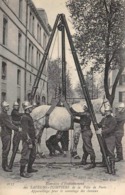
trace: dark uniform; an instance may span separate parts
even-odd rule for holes
[[[73,114],[77,116],[80,116],[81,133],[82,134],[83,144],[83,153],[82,162],[81,162],[84,166],[86,163],[86,162],[88,155],[90,155],[91,163],[92,161],[92,166],[90,166],[90,168],[94,168],[96,166],[95,163],[95,154],[94,150],[92,146],[92,142],[91,141],[93,134],[90,127],[91,123],[91,119],[90,115],[88,111],[88,110],[87,108],[85,112],[77,112],[79,113],[75,112],[72,108],[73,112]]]
[[[59,145],[58,143],[60,142],[61,138],[58,138],[56,133],[55,135],[53,135],[46,141],[46,145],[50,153],[50,156],[54,155],[56,150],[60,152],[62,155],[63,151]]]
[[[123,152],[122,143],[122,139],[124,135],[124,130],[125,116],[125,111],[121,112],[120,112],[116,114],[117,126],[115,134],[116,148],[117,159],[118,161],[123,160]]]
[[[2,149],[2,167],[5,171],[8,166],[8,157],[11,145],[11,140],[12,130],[18,131],[19,130],[17,126],[13,125],[7,113],[3,111],[0,115],[0,119],[1,131]]]
[[[111,115],[107,115],[109,116],[104,117],[98,125],[100,129],[101,127],[102,129],[102,136],[104,140],[104,144],[106,152],[109,158],[110,162],[111,169],[113,174],[114,174],[115,170],[115,156],[114,152],[115,148],[115,132],[117,123],[115,118]]]
[[[12,121],[15,126],[20,127],[21,125],[21,118],[22,114],[20,113],[19,112],[17,109],[13,109],[11,113],[11,115]],[[14,132],[13,141],[13,147],[12,151],[14,152],[18,150],[18,148],[21,138],[20,132]]]
[[[25,169],[26,164],[28,164],[27,171],[28,173],[32,172],[36,172],[34,171],[32,171],[32,166],[35,160],[36,156],[36,152],[35,135],[35,130],[32,117],[31,117],[29,113],[25,113],[25,115],[24,113],[21,119],[22,135],[22,148],[20,164],[21,164],[20,173],[23,174]],[[32,148],[29,147],[32,146]]]
[[[93,165],[95,166],[95,154],[94,150],[92,146],[92,142],[91,142],[93,134],[90,127],[91,123],[91,119],[90,115],[88,111],[84,112],[79,114],[80,118],[81,132],[82,137],[83,141],[83,151],[84,153],[82,159],[83,164],[86,164],[86,161],[89,154],[90,156],[90,158]]]

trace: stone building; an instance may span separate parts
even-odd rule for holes
[[[32,1],[30,0],[1,0],[0,3],[0,64],[0,101],[1,103],[4,99],[10,103],[10,107],[12,107],[13,102],[17,100],[20,103],[25,100],[30,98],[30,94],[33,84],[35,78],[46,47],[47,42],[50,34],[47,16],[44,10],[42,9],[37,10]],[[35,100],[38,104],[42,104],[47,103],[47,67],[48,61],[47,61],[42,75],[40,81],[36,95]]]

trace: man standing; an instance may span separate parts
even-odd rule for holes
[[[115,158],[116,162],[123,160],[123,150],[122,143],[122,139],[124,135],[124,131],[125,115],[125,107],[124,103],[120,103],[118,109],[118,113],[116,114],[117,126],[115,134],[116,142],[116,151],[117,157],[116,160]]]
[[[22,113],[19,113],[19,106],[18,102],[14,102],[13,107],[13,111],[12,109],[11,115],[12,121],[15,126],[20,127],[21,125],[21,119]],[[13,147],[12,151],[15,152],[16,151],[17,152],[21,137],[20,132],[14,132],[13,143]]]
[[[73,114],[77,116],[80,116],[80,121],[81,131],[83,143],[83,155],[82,159],[81,164],[86,165],[87,158],[90,154],[91,163],[90,166],[89,166],[85,169],[90,169],[96,167],[95,158],[95,154],[94,150],[92,146],[92,141],[91,143],[92,137],[93,135],[90,127],[91,123],[91,119],[88,109],[86,105],[84,105],[83,108],[84,112],[78,112],[78,113],[73,110]]]
[[[20,132],[16,132],[15,130],[13,138],[13,143],[12,154],[9,165],[9,168],[12,168],[15,157],[19,147],[20,139],[21,141],[21,136]],[[20,113],[19,112],[19,106],[18,102],[14,102],[13,107],[13,111],[12,109],[11,116],[12,122],[15,126],[20,127],[21,127],[21,118],[22,114]]]
[[[105,107],[105,116],[98,125],[100,129],[101,128],[102,128],[102,132],[101,133],[104,140],[105,146],[107,148],[105,148],[107,152],[107,154],[109,158],[111,170],[111,174],[115,175],[115,156],[114,152],[115,148],[115,132],[117,123],[115,118],[112,116],[112,112],[110,107],[109,105],[106,109]]]
[[[2,111],[0,115],[0,119],[1,131],[2,149],[2,166],[3,170],[7,172],[11,172],[12,171],[9,167],[8,169],[8,157],[11,145],[11,141],[12,129],[16,131],[21,130],[21,129],[12,124],[12,123],[7,112],[9,111],[9,105],[5,100],[3,103],[2,101],[1,108],[2,106]]]
[[[32,111],[32,105],[27,101],[23,103],[24,113],[21,119],[22,135],[22,148],[20,164],[20,176],[23,177],[28,178],[29,176],[29,175],[25,173],[25,168],[28,163],[27,169],[27,172],[30,173],[37,172],[37,170],[33,169],[32,166],[35,160],[36,156],[36,151],[35,134],[35,130],[32,117],[31,118],[30,114]]]

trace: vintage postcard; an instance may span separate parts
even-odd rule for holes
[[[124,134],[125,126],[125,30],[125,2],[122,0],[83,0],[0,0],[0,73],[1,77],[0,82],[0,152],[0,195],[42,195],[49,194],[69,195],[73,194],[98,195],[105,195],[110,194],[117,195],[125,195],[125,138]]]

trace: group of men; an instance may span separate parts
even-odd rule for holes
[[[12,170],[13,160],[17,152],[20,141],[22,138],[22,147],[20,163],[20,176],[27,178],[31,176],[28,173],[38,172],[34,169],[32,167],[36,157],[36,143],[38,138],[35,134],[35,129],[34,125],[33,120],[30,114],[32,112],[33,106],[28,102],[26,100],[23,104],[24,114],[19,113],[19,105],[16,101],[13,105],[13,109],[11,113],[11,120],[8,114],[9,109],[9,105],[5,100],[1,105],[2,111],[0,115],[1,136],[2,144],[2,167],[4,171],[11,172]],[[98,125],[99,128],[101,128],[101,132],[99,129],[96,133],[101,134],[104,144],[105,150],[110,162],[111,174],[115,175],[115,161],[119,161],[123,160],[122,138],[124,134],[125,112],[125,106],[122,102],[119,107],[118,112],[115,117],[112,115],[112,111],[109,105],[105,110],[105,115]],[[74,122],[78,122],[81,127],[81,131],[83,142],[83,154],[81,164],[86,165],[88,156],[90,155],[91,164],[85,169],[90,169],[96,167],[95,157],[96,158],[94,150],[92,146],[92,138],[93,134],[90,127],[91,123],[91,117],[88,109],[86,105],[83,106],[83,112],[76,112],[71,107],[71,111],[74,116]],[[57,133],[49,138],[46,142],[46,145],[50,152],[50,156],[54,154],[56,150],[63,154],[63,148],[59,147],[58,143],[61,139],[63,132],[57,131]],[[14,130],[13,145],[12,156],[8,164],[8,157],[11,145],[12,130]],[[105,165],[105,159],[102,154],[102,161]],[[115,159],[115,154],[114,152],[116,148],[117,157]],[[79,120],[76,119],[77,116],[79,116]],[[27,172],[26,169],[26,164],[27,166]]]
[[[3,170],[7,172],[11,172],[14,158],[18,149],[19,143],[22,138],[22,147],[20,163],[20,176],[27,178],[31,176],[27,173],[30,173],[37,172],[37,170],[33,169],[32,166],[36,157],[36,141],[35,130],[33,120],[30,114],[32,111],[33,107],[29,102],[25,101],[23,104],[24,113],[22,114],[19,113],[19,105],[16,101],[13,105],[13,109],[11,115],[11,119],[8,114],[9,109],[9,105],[5,100],[1,105],[2,111],[0,115],[1,136],[2,144],[2,166]],[[12,130],[14,130],[13,145],[12,156],[9,163],[8,162],[8,157],[11,145],[11,142]],[[27,172],[25,169],[27,164]]]
[[[109,163],[111,170],[111,174],[115,175],[115,162],[117,162],[123,160],[123,153],[122,140],[124,133],[125,113],[125,107],[124,103],[120,103],[118,109],[118,110],[115,116],[113,116],[112,110],[110,106],[105,107],[104,117],[102,119],[98,124],[98,127],[101,128],[101,132],[100,129],[95,133],[102,135],[103,146],[104,145],[107,156],[109,159]],[[71,107],[71,112],[72,112],[74,116],[78,116],[80,117],[80,121],[75,120],[77,121],[76,122],[80,123],[81,128],[81,132],[83,143],[83,155],[82,159],[81,164],[86,165],[87,163],[87,159],[88,155],[90,155],[91,163],[92,164],[85,169],[88,169],[93,168],[96,166],[95,159],[95,153],[93,149],[91,140],[92,138],[92,132],[90,127],[91,123],[91,117],[89,113],[88,109],[85,104],[83,108],[84,112],[78,112],[74,111]],[[79,139],[79,135],[75,134],[77,135],[74,138],[74,144],[77,148],[78,141]],[[77,156],[77,151],[72,151],[72,155],[76,157]],[[105,159],[102,153],[102,162],[105,167]],[[115,156],[115,148],[116,150],[116,159]]]

